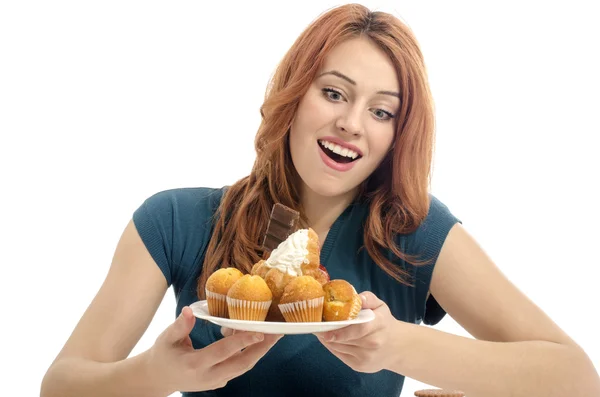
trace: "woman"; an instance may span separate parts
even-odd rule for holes
[[[600,379],[584,351],[506,279],[448,209],[427,191],[434,138],[433,106],[421,52],[411,32],[397,19],[385,13],[373,13],[358,4],[334,8],[310,25],[286,54],[274,77],[261,110],[263,120],[256,138],[257,159],[249,176],[224,189],[178,189],[157,193],[140,206],[123,233],[104,284],[47,373],[42,386],[42,396],[165,396],[180,390],[186,395],[291,395],[398,396],[405,376],[444,388],[463,389],[469,396],[565,396],[588,396],[600,393]],[[303,225],[313,227],[321,242],[321,261],[332,277],[346,279],[362,292],[363,307],[375,310],[376,320],[325,334],[290,336],[235,333],[195,319],[187,306],[201,298],[205,279],[219,267],[234,266],[246,272],[261,258],[261,244],[272,205],[278,201],[301,212]],[[145,353],[127,358],[153,317],[169,285],[176,290],[178,317]],[[467,339],[417,325],[437,323],[447,312],[477,339]]]

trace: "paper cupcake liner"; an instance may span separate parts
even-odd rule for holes
[[[229,314],[229,318],[239,320],[264,321],[266,317],[272,301],[253,301],[243,300],[226,297]]]
[[[279,304],[278,306],[286,322],[321,322],[322,320],[324,297],[314,299],[284,304]]]
[[[215,293],[205,289],[207,299],[209,314],[215,317],[228,318],[228,309],[226,299],[226,295]]]

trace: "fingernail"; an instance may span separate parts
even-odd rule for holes
[[[327,342],[331,342],[335,340],[335,335],[333,334],[325,334],[321,336],[322,339]]]
[[[361,299],[364,305],[365,303],[366,305],[367,300],[365,296],[361,295]]]
[[[263,340],[264,339],[264,335],[261,333],[257,333],[253,335],[253,339],[255,342],[259,342]]]

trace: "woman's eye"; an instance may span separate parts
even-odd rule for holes
[[[389,120],[393,118],[395,116],[389,112],[386,111],[381,109],[375,109],[373,112],[373,113],[378,119],[383,120]]]
[[[326,88],[322,90],[325,96],[330,100],[336,102],[344,99],[342,95],[339,91],[330,88]]]

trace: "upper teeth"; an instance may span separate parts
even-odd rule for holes
[[[350,149],[346,148],[328,141],[322,140],[318,142],[324,147],[330,150],[339,155],[355,159],[359,156],[358,153]]]

